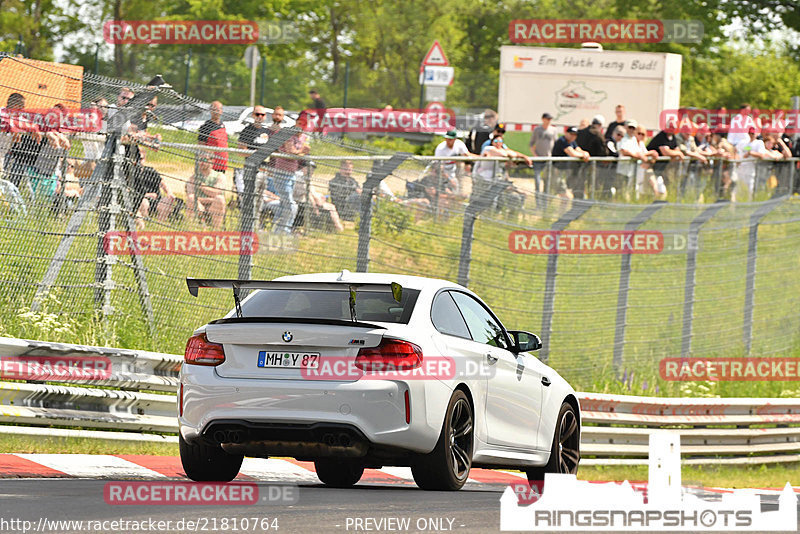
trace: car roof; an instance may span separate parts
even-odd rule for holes
[[[398,283],[405,288],[423,290],[437,290],[441,288],[462,288],[458,284],[446,280],[414,276],[385,273],[354,273],[346,270],[333,273],[313,273],[280,277],[275,280],[282,281],[328,282],[342,281],[343,282],[388,284],[394,282]]]

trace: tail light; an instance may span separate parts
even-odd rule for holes
[[[379,346],[371,348],[360,348],[355,361],[355,366],[364,371],[379,372],[408,370],[421,367],[423,358],[422,349],[418,346],[407,341],[390,338],[383,338]]]
[[[188,364],[214,366],[221,364],[225,361],[225,356],[222,344],[213,343],[208,341],[205,333],[191,337],[188,341],[185,352],[185,362]]]

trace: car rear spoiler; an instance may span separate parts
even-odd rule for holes
[[[339,281],[331,282],[272,281],[256,280],[214,279],[199,279],[186,277],[189,293],[196,298],[199,292],[199,288],[211,288],[232,289],[236,308],[237,317],[242,317],[240,294],[241,289],[262,289],[303,291],[328,290],[349,290],[349,301],[352,322],[356,322],[356,292],[361,291],[390,293],[399,304],[402,297],[402,286],[395,282],[383,284]]]

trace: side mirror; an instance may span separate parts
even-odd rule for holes
[[[514,342],[513,352],[517,353],[535,351],[542,348],[542,343],[539,337],[535,334],[524,331],[509,331],[510,336],[511,335]]]

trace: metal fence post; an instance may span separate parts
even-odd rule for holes
[[[121,143],[116,143],[112,161],[111,173],[106,173],[103,178],[98,207],[98,237],[96,249],[95,289],[94,293],[95,307],[100,310],[104,318],[114,313],[111,303],[111,291],[114,287],[112,276],[112,267],[116,262],[116,256],[107,253],[105,242],[106,234],[114,230],[117,216],[120,212],[120,207],[117,201],[117,192],[122,185],[122,177],[124,157],[124,150]]]
[[[291,137],[303,131],[296,127],[280,129],[271,135],[266,143],[251,154],[246,157],[245,162],[243,176],[244,189],[241,202],[240,231],[241,235],[254,232],[256,228],[256,223],[260,206],[260,195],[263,191],[263,184],[257,184],[259,169],[262,164],[272,153],[276,151]],[[238,277],[241,281],[251,279],[253,260],[253,254],[246,255],[239,255]],[[247,292],[242,291],[242,298]]]
[[[356,272],[368,272],[369,264],[369,255],[372,215],[372,205],[373,197],[382,181],[406,160],[411,157],[411,153],[397,153],[387,160],[380,161],[375,163],[372,170],[368,175],[362,189],[361,200],[361,205],[358,236],[357,261]]]
[[[543,346],[538,353],[542,362],[546,363],[549,358],[552,329],[552,318],[554,311],[557,269],[559,253],[558,252],[549,254],[547,266],[543,299],[543,306],[541,336]],[[551,231],[558,232],[563,230],[572,222],[577,219],[590,209],[593,203],[574,199],[570,210],[566,213],[551,226]]]
[[[681,357],[688,357],[691,352],[691,344],[693,320],[693,310],[695,298],[696,272],[698,241],[699,231],[702,225],[712,218],[715,214],[729,203],[724,201],[719,201],[706,209],[691,222],[687,239],[687,258],[685,278],[684,299],[681,345]]]
[[[597,173],[597,164],[596,160],[592,159],[590,163],[591,168],[590,173],[591,178],[590,195],[590,199],[594,200],[595,198],[596,183]]]
[[[762,219],[773,210],[783,203],[788,196],[768,201],[762,205],[751,215],[748,242],[747,265],[745,284],[744,320],[743,325],[743,339],[747,355],[751,353],[752,340],[753,320],[755,281],[757,258],[758,227]]]
[[[621,260],[616,321],[613,357],[613,365],[615,373],[618,377],[621,369],[627,321],[628,296],[631,271],[631,253],[622,253]],[[647,221],[658,211],[667,204],[661,201],[657,201],[646,207],[625,225],[625,230],[631,232],[636,230]]]
[[[103,152],[90,178],[89,183],[67,225],[63,236],[37,289],[30,307],[35,312],[40,310],[43,301],[49,293],[50,289],[57,279],[77,233],[85,220],[88,213],[92,213],[96,211],[102,188],[106,180],[106,176],[112,169],[111,161],[118,142],[118,135],[111,134],[106,140]]]
[[[459,265],[457,282],[461,285],[468,288],[469,282],[469,275],[471,259],[471,252],[475,222],[479,214],[491,206],[498,195],[504,191],[507,186],[506,182],[498,181],[493,181],[488,186],[483,185],[476,188],[475,183],[476,183],[474,176],[472,194],[469,204],[465,210],[462,231],[461,247],[459,259]],[[495,162],[495,172],[498,167],[498,162]]]

